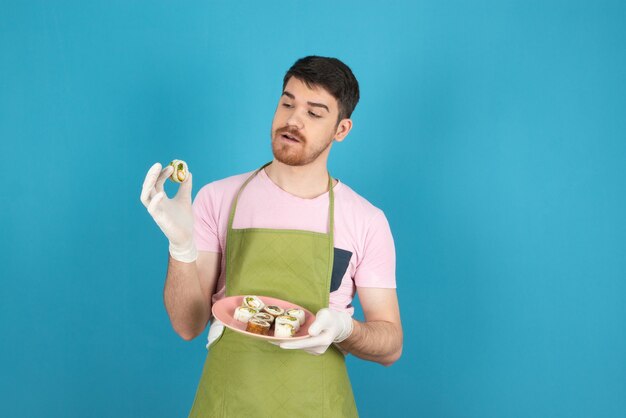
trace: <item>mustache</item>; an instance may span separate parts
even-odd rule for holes
[[[306,142],[306,138],[299,132],[297,128],[294,128],[286,126],[278,129],[275,132],[275,136],[282,135],[280,134],[286,133],[294,137],[300,141],[302,142]]]

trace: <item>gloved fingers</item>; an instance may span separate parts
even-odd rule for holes
[[[150,204],[150,200],[152,197],[152,193],[154,186],[161,171],[161,163],[155,163],[148,171],[145,178],[142,186],[142,190],[140,199],[146,208]]]
[[[165,193],[164,192],[160,192],[155,195],[154,196],[151,200],[147,208],[149,213],[154,217],[154,213],[156,209],[159,204],[163,199],[165,195]]]
[[[155,189],[157,193],[165,191],[163,187],[165,182],[169,176],[173,173],[174,168],[170,165],[169,165],[164,168],[163,169],[160,173],[157,180],[156,179]]]
[[[315,321],[311,324],[308,330],[309,335],[314,336],[318,335],[325,329],[332,325],[332,316],[328,309],[324,308],[317,313]]]
[[[309,354],[318,356],[322,354],[327,350],[329,346],[325,345],[320,346],[308,347],[302,348],[302,352],[303,351]]]
[[[207,350],[211,344],[221,336],[224,331],[224,327],[223,323],[216,318],[210,326],[209,331],[207,338]]]
[[[332,343],[333,339],[332,333],[328,330],[324,330],[320,335],[298,340],[281,343],[280,347],[284,349],[303,349],[312,348],[320,346],[328,346]]]
[[[308,330],[309,335],[314,337],[319,335],[326,327],[325,320],[324,322],[317,320],[310,325],[310,326]]]
[[[181,183],[178,191],[174,198],[177,200],[182,199],[191,202],[192,188],[192,173],[188,171],[188,174],[184,181]]]
[[[322,354],[327,350],[328,346],[316,346],[318,347],[314,347],[305,349],[302,350],[309,354],[318,356]]]

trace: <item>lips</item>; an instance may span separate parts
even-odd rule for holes
[[[285,129],[281,129],[277,131],[277,134],[283,139],[290,142],[304,142],[303,138],[297,133]]]

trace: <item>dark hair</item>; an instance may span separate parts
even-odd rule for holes
[[[296,61],[284,76],[283,85],[283,90],[292,76],[303,82],[310,88],[316,86],[320,86],[326,90],[338,101],[339,111],[338,122],[343,119],[350,117],[359,100],[359,88],[358,83],[350,68],[341,61],[335,58],[315,56],[307,56]]]

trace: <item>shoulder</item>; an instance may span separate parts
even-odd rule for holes
[[[341,182],[335,194],[336,198],[335,199],[342,212],[350,212],[353,217],[357,217],[366,222],[376,219],[385,218],[384,212],[351,188],[346,183]]]
[[[253,174],[255,170],[248,172],[235,175],[211,182],[203,186],[197,193],[196,198],[200,200],[220,201],[226,198],[229,199],[233,197],[249,176]]]

